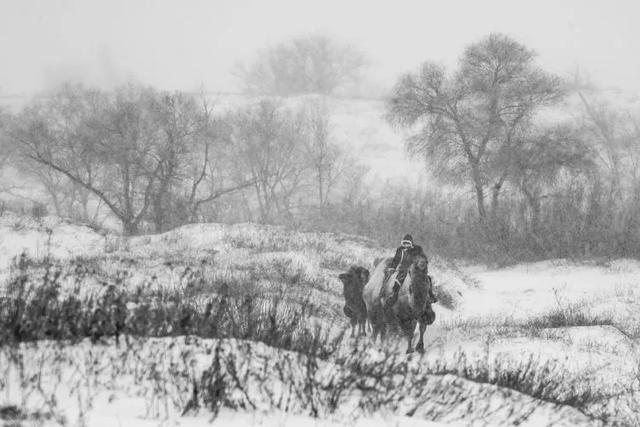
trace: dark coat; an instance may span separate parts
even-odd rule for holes
[[[411,264],[416,256],[424,256],[426,260],[427,257],[422,247],[418,245],[414,245],[414,246],[410,248],[398,247],[389,268],[395,269],[399,264],[401,269],[408,269]]]

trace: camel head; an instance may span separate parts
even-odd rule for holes
[[[349,270],[345,273],[340,274],[338,277],[342,282],[345,288],[345,289],[354,287],[361,290],[368,281],[369,279],[369,270],[363,267],[359,266],[351,266]]]

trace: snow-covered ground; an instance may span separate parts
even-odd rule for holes
[[[469,289],[462,307],[457,314],[462,318],[470,318],[478,316],[486,317],[489,311],[493,317],[511,318],[515,320],[526,319],[558,307],[565,308],[573,304],[582,304],[598,310],[609,310],[614,315],[623,315],[616,310],[618,304],[625,302],[624,295],[633,294],[640,284],[640,262],[635,260],[626,260],[623,259],[599,264],[577,263],[561,260],[522,264],[500,269],[490,269],[479,266],[468,267],[463,270],[477,281],[477,287]]]
[[[48,416],[51,423],[65,419],[72,424],[76,422],[92,425],[203,425],[214,418],[211,407],[189,405],[194,394],[193,382],[207,372],[212,373],[211,389],[198,390],[209,406],[216,396],[235,410],[223,409],[216,423],[241,422],[245,425],[307,425],[330,426],[361,425],[383,426],[442,425],[466,425],[478,421],[489,422],[493,425],[508,425],[511,421],[520,419],[523,425],[539,425],[551,422],[555,425],[589,425],[589,418],[573,408],[542,401],[509,389],[467,380],[451,374],[438,375],[420,374],[419,370],[429,361],[417,356],[409,358],[408,376],[421,382],[415,385],[402,378],[394,378],[395,388],[389,389],[390,407],[381,406],[373,412],[366,408],[367,394],[358,388],[345,388],[342,394],[335,394],[351,373],[332,361],[319,361],[309,366],[307,357],[258,343],[239,340],[205,340],[191,337],[160,339],[132,339],[126,344],[115,345],[113,341],[96,345],[87,340],[71,345],[47,342],[22,345],[8,353],[0,353],[2,373],[9,384],[4,391],[3,405],[12,404],[22,408],[33,408]],[[363,360],[384,360],[389,354],[370,348]],[[362,385],[376,383],[364,374]],[[12,363],[10,357],[20,360],[20,364]]]
[[[306,405],[285,406],[273,396],[285,396],[287,385],[299,384],[305,376],[291,373],[290,382],[273,377],[278,368],[261,370],[270,374],[258,381],[254,378],[251,394],[259,404],[235,410],[222,409],[216,421],[221,425],[307,425],[328,426],[347,425],[388,426],[439,425],[432,423],[492,425],[589,425],[598,423],[571,405],[553,403],[583,387],[608,397],[587,407],[593,414],[596,406],[620,422],[631,426],[636,419],[639,358],[636,339],[640,314],[640,261],[630,260],[578,264],[562,260],[518,265],[501,269],[472,266],[461,267],[436,257],[430,267],[437,284],[452,296],[454,304],[449,308],[436,305],[437,320],[426,332],[427,352],[423,357],[411,356],[410,364],[425,370],[420,397],[404,383],[407,398],[377,412],[359,410],[356,395],[346,395],[335,412],[315,419]],[[7,215],[0,217],[0,275],[6,283],[12,262],[24,252],[34,260],[50,257],[62,267],[80,258],[93,260],[105,277],[128,265],[127,285],[133,287],[154,277],[154,287],[179,286],[186,265],[205,265],[207,278],[250,279],[249,272],[259,268],[264,277],[253,278],[255,290],[265,293],[280,285],[278,278],[296,277],[299,297],[310,297],[341,322],[341,285],[336,276],[351,264],[370,266],[374,258],[391,252],[361,237],[336,234],[295,233],[282,228],[252,225],[193,224],[162,234],[125,239],[53,218],[37,221]],[[0,408],[10,404],[34,410],[52,403],[41,396],[55,396],[57,406],[71,424],[84,421],[88,425],[201,425],[212,420],[212,412],[202,409],[179,414],[189,400],[192,375],[200,376],[211,363],[213,342],[190,337],[141,340],[136,345],[94,344],[87,340],[75,344],[53,343],[25,344],[11,353],[0,347],[0,366],[4,371],[4,381],[0,381]],[[251,341],[234,340],[224,343],[225,349],[237,356],[240,367],[254,366],[259,361],[269,364],[301,359],[294,353]],[[558,389],[546,401],[513,389],[497,377],[510,372],[524,375],[522,381],[558,380]],[[607,320],[586,325],[545,325],[544,320],[552,313],[569,316],[577,313]],[[344,357],[356,351],[384,351],[378,357],[406,357],[391,348],[366,341],[346,343],[342,350]],[[318,382],[341,378],[345,368],[339,356],[319,363]],[[38,388],[29,388],[29,378],[41,378]],[[326,384],[318,398],[324,399],[332,388]],[[296,373],[306,364],[288,365]],[[16,368],[15,360],[22,360],[23,372]],[[90,279],[80,285],[92,287]]]

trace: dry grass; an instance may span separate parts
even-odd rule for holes
[[[212,232],[204,237],[200,225],[163,235],[131,239],[128,251],[120,248],[102,256],[75,257],[65,260],[18,258],[0,310],[0,357],[22,374],[23,395],[38,395],[45,404],[41,413],[61,418],[65,412],[52,401],[65,369],[72,367],[79,372],[96,363],[85,375],[94,379],[91,392],[77,379],[75,394],[89,396],[101,389],[131,397],[132,390],[148,392],[148,416],[157,417],[205,410],[213,415],[223,407],[276,409],[320,417],[385,410],[449,422],[473,419],[492,412],[488,402],[499,393],[511,412],[504,415],[504,421],[525,420],[541,405],[553,405],[559,417],[576,416],[586,420],[632,425],[630,418],[618,417],[604,402],[619,397],[590,377],[568,369],[560,362],[531,355],[515,358],[494,352],[479,353],[468,350],[438,354],[435,349],[422,360],[411,359],[395,349],[381,349],[369,343],[343,340],[340,286],[335,275],[345,265],[367,262],[380,252],[345,236],[294,234],[273,227],[241,226],[212,226]],[[486,317],[447,322],[438,320],[436,326],[449,333],[460,329],[468,335],[490,332],[494,338],[541,337],[541,331],[573,326],[614,325],[612,316],[592,314],[588,305],[560,303],[546,314],[520,321]],[[436,261],[432,272],[439,286],[437,293],[443,306],[454,308],[464,281],[453,267]],[[31,365],[17,362],[34,358],[46,338],[50,351]],[[41,388],[44,366],[51,366],[51,388]],[[123,391],[113,378],[126,378],[136,386]],[[469,396],[483,396],[478,408],[467,408]],[[18,414],[35,414],[31,409],[17,405]],[[634,391],[621,387],[615,392],[633,396]],[[195,370],[193,363],[204,358],[207,363]],[[452,396],[447,402],[435,404],[443,395]]]

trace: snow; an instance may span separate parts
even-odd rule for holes
[[[515,391],[470,381],[451,375],[427,375],[423,386],[415,390],[400,377],[395,380],[403,399],[397,401],[399,407],[396,412],[381,406],[374,414],[359,409],[358,394],[345,394],[335,413],[325,413],[324,400],[332,390],[320,385],[313,398],[321,412],[319,419],[310,416],[309,395],[301,396],[296,393],[305,387],[308,373],[304,356],[283,350],[277,350],[260,343],[237,340],[206,340],[193,337],[134,340],[127,344],[116,345],[113,341],[95,346],[88,339],[76,344],[60,345],[46,341],[23,345],[13,353],[14,360],[1,353],[4,377],[10,382],[3,396],[4,403],[46,412],[54,409],[71,424],[81,421],[91,426],[116,425],[174,425],[197,426],[210,422],[213,417],[211,411],[203,408],[192,410],[181,416],[191,394],[191,378],[199,378],[220,357],[220,374],[225,375],[225,392],[229,400],[237,405],[247,401],[246,392],[254,409],[223,409],[216,421],[223,425],[257,425],[272,426],[287,425],[339,426],[346,425],[379,426],[419,426],[460,425],[462,420],[482,420],[489,414],[496,424],[502,424],[515,417],[523,417],[524,425],[536,425],[553,420],[555,425],[587,425],[587,418],[573,409],[539,401]],[[318,384],[332,384],[331,380],[341,377],[343,369],[329,361],[320,361],[313,375]],[[415,356],[410,362],[414,369],[420,369],[423,359]],[[244,379],[240,388],[233,387],[235,377]],[[287,412],[282,410],[283,402],[287,402]],[[410,409],[413,416],[404,416]],[[439,422],[427,422],[433,417]]]
[[[427,355],[412,358],[410,363],[426,366],[441,364],[456,367],[462,354],[471,366],[486,364],[497,372],[509,366],[517,367],[531,359],[538,366],[551,366],[554,374],[567,379],[567,387],[588,382],[602,391],[620,394],[637,382],[639,354],[634,330],[640,322],[640,261],[623,259],[598,263],[579,263],[557,260],[516,265],[500,269],[477,266],[459,267],[435,256],[429,268],[437,284],[453,294],[453,310],[436,305],[436,322],[425,332]],[[160,287],[181,286],[182,264],[206,261],[202,268],[208,278],[249,279],[248,271],[261,271],[253,286],[266,292],[279,285],[277,277],[299,276],[315,287],[300,286],[299,292],[341,315],[341,288],[337,275],[349,264],[371,265],[373,259],[390,252],[361,237],[336,234],[295,233],[282,228],[253,225],[192,224],[163,234],[134,237],[127,239],[49,217],[40,222],[4,214],[0,219],[0,276],[6,279],[13,259],[24,251],[35,260],[49,257],[63,264],[78,257],[96,258],[104,272],[117,272],[126,265],[133,270],[128,278],[130,286],[148,282],[150,276],[157,276],[152,285]],[[135,380],[135,367],[148,374],[158,374],[150,366],[190,366],[200,372],[211,363],[211,342],[179,338],[149,341],[127,354],[118,346],[83,343],[55,346],[45,343],[23,348],[31,370],[50,360],[45,388],[64,380],[56,395],[72,421],[80,418],[78,396],[95,402],[85,414],[89,425],[200,425],[211,422],[212,413],[206,411],[181,417],[173,408],[151,407],[147,395],[156,382]],[[272,406],[270,398],[260,403],[257,410],[222,410],[216,422],[226,425],[403,426],[462,422],[467,425],[482,418],[480,414],[492,413],[496,424],[507,423],[520,411],[533,411],[524,424],[585,425],[590,422],[573,408],[549,404],[518,392],[494,385],[474,383],[454,375],[433,375],[423,395],[433,400],[423,402],[413,417],[403,416],[417,399],[409,395],[398,410],[370,414],[354,412],[353,403],[345,402],[336,416],[316,419],[307,415],[302,407],[286,412]],[[614,325],[602,325],[528,329],[527,323],[554,310],[567,311],[573,308],[614,320]],[[276,361],[285,353],[260,343],[229,341],[226,348],[246,355],[245,347],[251,349],[249,358],[240,362],[248,370],[261,360]],[[360,343],[371,359],[400,355],[404,347],[402,340],[391,341],[383,347],[366,341]],[[265,386],[274,393],[284,393],[286,383],[272,378],[265,383],[253,382],[252,395],[264,397]],[[0,405],[10,402],[21,403],[14,372],[12,391],[0,393]],[[320,378],[328,378],[340,372],[340,365],[330,361],[321,363]],[[628,401],[615,398],[612,402],[628,412],[635,410]],[[174,390],[173,398],[183,405],[187,395]],[[171,387],[188,387],[189,383],[182,380]],[[471,395],[473,402],[462,404]],[[50,358],[64,353],[60,360]]]
[[[494,316],[509,317],[515,319],[525,319],[553,308],[583,301],[592,302],[614,297],[623,289],[640,285],[640,263],[632,260],[618,260],[610,265],[587,265],[556,260],[518,265],[498,270],[476,267],[467,269],[467,273],[472,275],[478,282],[478,288],[468,290],[464,305],[459,311],[468,317],[487,315],[487,307],[491,307],[490,313]]]
[[[343,427],[347,426],[362,427],[422,427],[455,426],[455,424],[448,424],[416,419],[416,418],[392,416],[362,417],[340,421],[314,418],[308,416],[296,415],[284,412],[243,412],[228,410],[222,410],[215,419],[214,425],[233,427],[255,426],[260,427]],[[112,427],[116,426],[157,427],[158,421],[141,418],[135,415],[135,410],[128,402],[109,407],[107,406],[92,411],[95,419],[91,424],[94,427]],[[211,419],[205,417],[185,416],[176,421],[176,426],[189,427],[211,427]]]
[[[68,259],[80,256],[95,256],[104,252],[105,244],[105,237],[97,233],[89,227],[66,223],[54,217],[47,217],[40,221],[11,214],[0,215],[0,283],[5,281],[12,262],[24,252],[28,257],[38,260],[48,257],[59,259]]]

